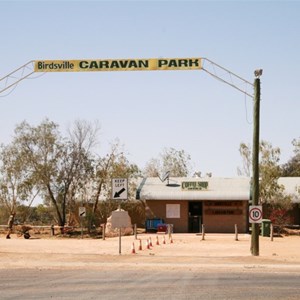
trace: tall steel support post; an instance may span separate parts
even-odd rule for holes
[[[254,97],[253,120],[253,155],[252,160],[253,170],[252,193],[252,205],[258,205],[259,199],[259,143],[260,121],[260,79],[256,78],[254,82]],[[259,224],[256,223],[252,224],[251,249],[252,256],[259,256]]]

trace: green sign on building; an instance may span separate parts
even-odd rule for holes
[[[207,190],[208,188],[208,182],[206,181],[191,181],[187,182],[188,181],[181,183],[181,189],[184,191],[192,191]]]

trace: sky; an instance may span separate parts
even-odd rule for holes
[[[0,1],[0,25],[1,31],[0,54],[0,79],[31,60],[102,59],[187,58],[194,57],[207,58],[247,80],[254,82],[254,69],[263,68],[261,79],[261,119],[260,138],[281,149],[281,163],[286,163],[293,155],[292,140],[300,137],[300,79],[299,75],[300,59],[300,2],[296,1]],[[192,171],[211,172],[214,177],[237,177],[237,168],[243,165],[238,149],[241,142],[252,144],[253,124],[253,99],[201,70],[181,71],[84,72],[33,74],[30,78],[19,83],[15,89],[0,93],[0,143],[8,144],[12,139],[16,125],[25,120],[35,127],[46,118],[59,124],[63,134],[74,120],[98,121],[101,126],[97,154],[103,155],[109,152],[111,143],[118,139],[123,144],[129,160],[143,169],[150,159],[157,158],[166,147],[184,151],[191,156]]]

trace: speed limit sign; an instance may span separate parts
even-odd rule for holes
[[[262,221],[262,206],[249,206],[249,223],[261,223]]]

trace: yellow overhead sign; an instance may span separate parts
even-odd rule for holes
[[[201,58],[157,58],[153,59],[117,59],[79,60],[38,60],[34,62],[34,72],[79,72],[102,71],[139,71],[162,70],[200,70],[202,67]]]

